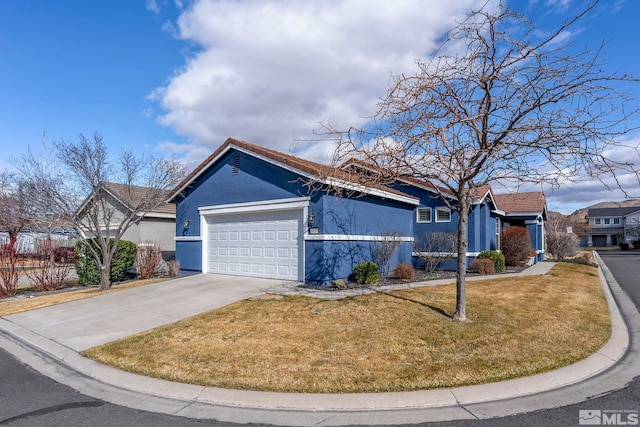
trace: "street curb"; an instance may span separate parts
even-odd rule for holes
[[[90,396],[136,409],[195,418],[244,423],[265,423],[281,425],[338,425],[361,424],[370,425],[412,423],[443,420],[487,418],[521,412],[532,405],[530,401],[544,401],[545,394],[582,383],[608,371],[627,355],[630,341],[629,331],[614,298],[606,272],[598,270],[612,319],[612,335],[606,345],[589,357],[572,365],[543,374],[495,383],[446,389],[390,393],[337,394],[312,394],[278,393],[232,390],[175,383],[120,371],[85,358],[69,348],[40,336],[0,317],[0,346],[45,375]],[[611,391],[609,384],[618,387],[631,379],[604,382],[606,390],[593,390],[595,395]],[[614,281],[613,285],[619,304],[626,296]],[[567,401],[554,398],[546,403],[547,407],[561,406]]]

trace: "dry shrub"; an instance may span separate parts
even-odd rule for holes
[[[32,261],[32,268],[24,271],[33,287],[39,291],[46,291],[57,290],[63,287],[74,266],[68,259],[60,259],[61,262],[56,262],[56,249],[60,248],[51,239],[47,239],[40,242],[35,248],[35,252]]]
[[[19,275],[20,275],[17,264],[18,262],[19,254],[17,248],[17,239],[12,237],[7,240],[0,241],[0,298],[10,297],[15,295],[17,292]]]
[[[399,263],[394,270],[394,278],[402,280],[412,280],[414,276],[414,270],[413,266],[407,263]]]
[[[470,263],[471,270],[476,272],[481,275],[496,274],[494,261],[488,258],[477,258]]]
[[[172,277],[178,277],[180,272],[180,264],[178,260],[173,259],[167,262],[169,276]]]
[[[146,242],[139,245],[136,257],[136,272],[139,279],[147,279],[155,276],[159,268],[163,261],[161,249],[156,243],[150,242]]]

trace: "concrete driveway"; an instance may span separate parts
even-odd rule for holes
[[[281,287],[284,283],[280,280],[206,274],[199,274],[94,297],[7,316],[5,319],[76,351],[80,351],[186,318],[244,299],[264,293],[275,287]]]

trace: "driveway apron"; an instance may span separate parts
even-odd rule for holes
[[[21,313],[5,316],[5,319],[76,351],[80,351],[167,324],[171,323],[254,296],[264,293],[275,286],[282,284],[280,280],[206,274],[199,274],[89,298]]]

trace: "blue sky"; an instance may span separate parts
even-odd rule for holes
[[[47,140],[75,140],[78,134],[101,133],[115,157],[122,147],[156,155],[174,155],[192,168],[231,136],[318,161],[327,161],[333,148],[327,144],[295,145],[295,138],[311,139],[319,121],[332,117],[338,124],[361,126],[374,109],[376,100],[384,94],[390,73],[411,72],[415,60],[434,48],[439,38],[469,6],[479,2],[471,0],[344,1],[338,3],[326,0],[309,2],[265,0],[222,1],[206,0],[125,0],[93,1],[1,0],[0,13],[0,169],[12,167],[9,159],[24,154],[28,146],[37,151],[45,133]],[[636,30],[640,1],[604,1],[568,35],[580,47],[597,48],[603,40],[608,70],[640,75],[640,60],[636,52],[640,41]],[[547,192],[550,209],[566,212],[601,201],[622,200],[623,194],[605,191],[598,183],[586,182]],[[581,8],[582,0],[520,0],[507,3],[533,19],[544,31]],[[635,95],[640,95],[640,85],[628,89]]]

